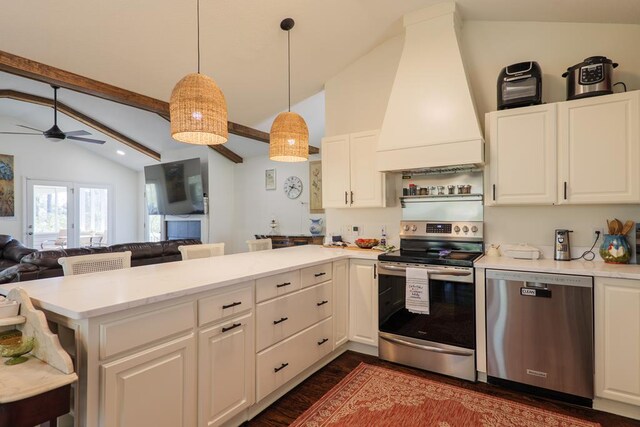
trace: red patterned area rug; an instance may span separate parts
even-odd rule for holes
[[[301,427],[342,426],[356,427],[373,426],[405,427],[410,426],[456,427],[482,426],[491,427],[545,427],[549,426],[562,427],[593,427],[601,424],[586,421],[454,386],[383,368],[362,363],[295,421],[291,426]]]

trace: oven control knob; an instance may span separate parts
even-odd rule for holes
[[[457,233],[461,232],[460,231],[460,227],[456,225],[454,228],[454,232]]]
[[[409,225],[404,225],[403,228],[404,231],[409,231],[409,227],[410,229]]]
[[[472,226],[471,229],[472,232],[475,233],[478,231],[478,227],[476,226]]]
[[[465,234],[468,233],[469,229],[468,226],[464,225],[462,229]]]
[[[411,227],[411,231],[415,232],[416,230],[417,232],[417,227],[416,225],[412,225]]]

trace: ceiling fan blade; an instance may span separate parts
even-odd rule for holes
[[[28,129],[37,131],[41,133],[45,132],[44,131],[31,127],[23,125],[16,125],[16,126]]]
[[[67,137],[72,136],[81,136],[90,135],[92,134],[84,130],[76,130],[78,131],[64,132]]]
[[[0,132],[0,134],[17,135],[43,135],[40,133],[35,133],[17,132]]]
[[[97,144],[103,144],[106,142],[105,141],[87,138],[85,138],[74,136],[67,136],[67,139],[81,141],[81,142],[85,142]]]

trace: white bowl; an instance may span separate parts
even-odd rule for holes
[[[0,304],[0,319],[9,317],[18,316],[20,304],[16,301],[12,301],[6,300],[4,303]]]

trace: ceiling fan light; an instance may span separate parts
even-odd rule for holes
[[[309,142],[309,134],[307,125],[304,119],[298,114],[291,112],[282,112],[277,116],[272,125],[270,132],[269,158],[274,161],[287,162],[301,162],[308,160]]]
[[[224,144],[228,139],[228,118],[226,102],[224,95],[213,79],[202,74],[192,73],[186,76],[177,83],[172,92],[170,100],[170,112],[171,136],[178,141],[198,145],[215,145]]]
[[[45,139],[55,142],[63,141],[65,138],[63,134],[63,136],[57,135],[45,135]]]

